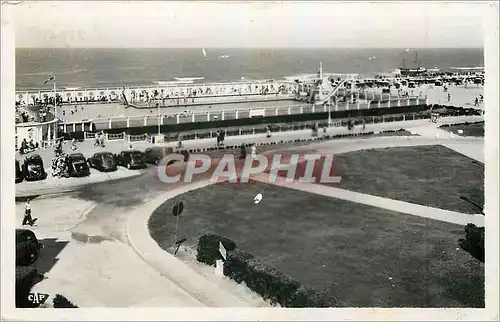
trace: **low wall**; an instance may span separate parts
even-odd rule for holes
[[[247,126],[263,124],[301,122],[319,120],[328,120],[328,112],[313,113],[284,115],[247,118],[224,120],[218,120],[207,122],[199,122],[161,125],[160,129],[162,133],[177,132],[218,128],[223,128],[239,126]],[[331,119],[339,119],[352,117],[371,116],[377,116],[395,114],[416,113],[427,110],[427,105],[415,105],[415,106],[384,108],[379,108],[359,110],[339,111],[331,111]],[[131,135],[139,135],[149,133],[158,133],[158,125],[153,126],[131,127],[124,127],[108,129],[104,131],[109,134],[118,134],[125,133]],[[63,134],[66,139],[72,138],[81,139],[85,137],[84,132],[90,132],[86,128],[85,131],[77,131]]]

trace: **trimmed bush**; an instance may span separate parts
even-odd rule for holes
[[[53,307],[56,308],[77,308],[79,307],[75,305],[65,297],[59,294],[56,294],[52,301],[53,303]]]
[[[213,234],[206,234],[199,237],[198,241],[197,250],[197,261],[201,262],[211,266],[215,266],[216,260],[223,259],[219,251],[219,243],[220,241],[228,253],[236,249],[236,243],[233,241],[227,238]]]
[[[485,258],[484,243],[484,234],[485,230],[484,227],[478,227],[473,224],[467,224],[465,227],[465,239],[460,239],[459,242],[460,247],[471,254],[475,258],[484,263]]]
[[[284,306],[286,307],[303,308],[308,308],[312,307],[316,308],[329,307],[339,306],[339,302],[332,297],[328,295],[326,291],[322,290],[309,288],[302,286],[289,298],[288,298]]]
[[[247,252],[238,250],[228,253],[228,257],[224,264],[224,275],[229,277],[238,283],[244,282],[249,288],[257,293],[265,299],[270,301],[274,305],[279,304],[283,307],[329,307],[337,305],[337,301],[332,298],[323,290],[319,290],[302,286],[299,282],[287,275],[274,268],[267,265]]]
[[[226,276],[230,277],[238,283],[245,282],[248,287],[273,304],[285,304],[293,295],[301,284],[272,267],[266,265],[261,261],[255,258],[251,254],[241,251],[233,251],[228,257],[224,264]]]
[[[441,128],[445,128],[455,126],[470,125],[484,123],[484,121],[478,121],[474,122],[467,122],[457,123],[449,124],[445,124],[438,126]]]

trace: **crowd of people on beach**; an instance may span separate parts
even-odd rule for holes
[[[79,112],[80,111],[83,113],[85,109],[83,105],[82,104],[79,108],[78,105],[74,105],[73,109],[72,107],[63,108],[62,111],[62,115],[61,117],[63,120],[66,119],[67,114],[68,116],[70,115],[66,113],[70,113],[71,116],[73,116]],[[81,121],[88,121],[88,119],[87,117],[83,117],[82,116]]]
[[[293,89],[282,84],[278,85],[272,84],[257,85],[247,84],[246,87],[238,86],[228,87],[230,86],[209,86],[205,85],[195,86],[169,88],[168,92],[163,89],[159,90],[155,89],[150,94],[146,89],[139,92],[132,90],[130,96],[130,103],[134,104],[138,102],[158,104],[162,106],[188,105],[208,99],[212,100],[216,97],[229,96],[264,95],[287,93]]]

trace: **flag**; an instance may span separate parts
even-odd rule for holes
[[[45,80],[44,84],[46,84],[51,81],[55,81],[55,76],[51,76],[51,77],[46,80]]]

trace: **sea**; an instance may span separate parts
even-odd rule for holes
[[[437,67],[443,70],[448,70],[452,67],[484,67],[484,56],[483,49],[416,49],[396,48],[372,49],[368,48],[324,49],[221,49],[201,48],[179,49],[143,49],[59,48],[55,49],[45,48],[18,48],[16,52],[16,90],[41,89],[51,89],[53,85],[43,83],[48,77],[55,75],[57,88],[79,88],[147,85],[151,86],[158,82],[172,81],[176,78],[204,78],[195,82],[222,82],[259,79],[273,79],[292,78],[298,75],[317,73],[321,61],[324,73],[354,73],[366,76],[387,72],[403,66],[403,58],[407,67],[415,67],[419,64],[427,69]]]

